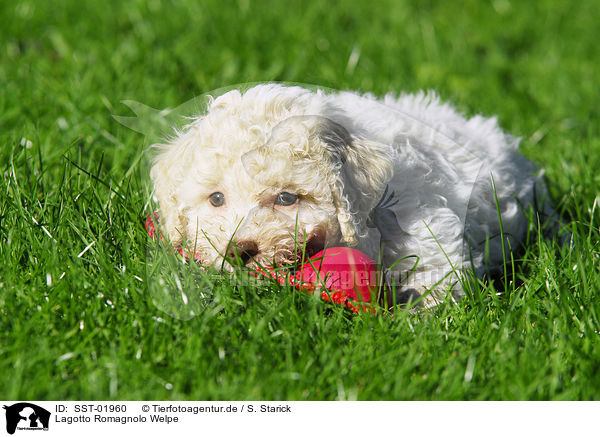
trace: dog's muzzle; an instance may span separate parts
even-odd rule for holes
[[[226,252],[226,259],[228,263],[234,266],[246,266],[253,263],[260,264],[267,263],[267,265],[281,266],[297,264],[313,256],[325,248],[326,236],[326,231],[321,228],[316,228],[307,235],[305,243],[292,241],[292,243],[283,245],[281,248],[273,247],[273,259],[265,259],[264,253],[269,251],[260,247],[257,242],[249,239],[245,240],[235,240],[231,242]]]

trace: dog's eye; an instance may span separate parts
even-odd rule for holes
[[[277,197],[275,201],[276,206],[277,205],[284,206],[290,206],[296,203],[298,199],[298,195],[292,193],[286,192],[281,192]]]
[[[210,195],[209,198],[210,203],[215,207],[220,207],[224,205],[225,203],[225,198],[223,193],[219,192],[215,192]]]

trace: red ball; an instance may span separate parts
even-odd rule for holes
[[[344,247],[332,247],[324,250],[311,257],[309,262],[305,263],[295,274],[298,281],[324,285],[327,290],[338,293],[338,296],[347,297],[358,301],[369,302],[375,297],[374,289],[378,285],[376,263],[365,254],[355,249]]]

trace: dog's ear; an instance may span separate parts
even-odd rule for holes
[[[182,185],[184,166],[189,161],[188,156],[189,143],[180,137],[167,144],[154,145],[158,152],[153,160],[153,164],[150,173],[153,184],[154,194],[158,201],[160,212],[160,224],[173,246],[180,246],[186,231],[186,220],[180,204],[177,188]]]
[[[341,124],[324,117],[320,125],[319,137],[329,152],[337,177],[335,182],[334,195],[340,225],[344,241],[350,244],[355,244],[359,235],[366,232],[366,222],[368,216],[379,200],[393,174],[393,149],[384,144],[352,134]]]
[[[298,157],[303,157],[313,162],[319,162],[323,159],[329,159],[332,168],[343,177],[345,184],[352,184],[347,188],[360,196],[363,202],[375,205],[392,175],[392,148],[384,144],[353,134],[341,124],[327,117],[315,115],[305,115],[301,116],[291,116],[273,127],[269,142],[258,150],[265,156],[281,153],[284,144],[283,152]]]

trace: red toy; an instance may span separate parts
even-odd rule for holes
[[[336,303],[342,303],[354,310],[367,309],[369,305],[360,305],[360,303],[371,303],[375,297],[375,291],[378,284],[378,280],[376,264],[366,255],[358,250],[346,247],[332,247],[324,250],[311,257],[309,261],[302,265],[295,275],[296,285],[301,287],[310,284],[317,288],[319,284],[328,290],[321,293],[323,299],[332,301]]]

